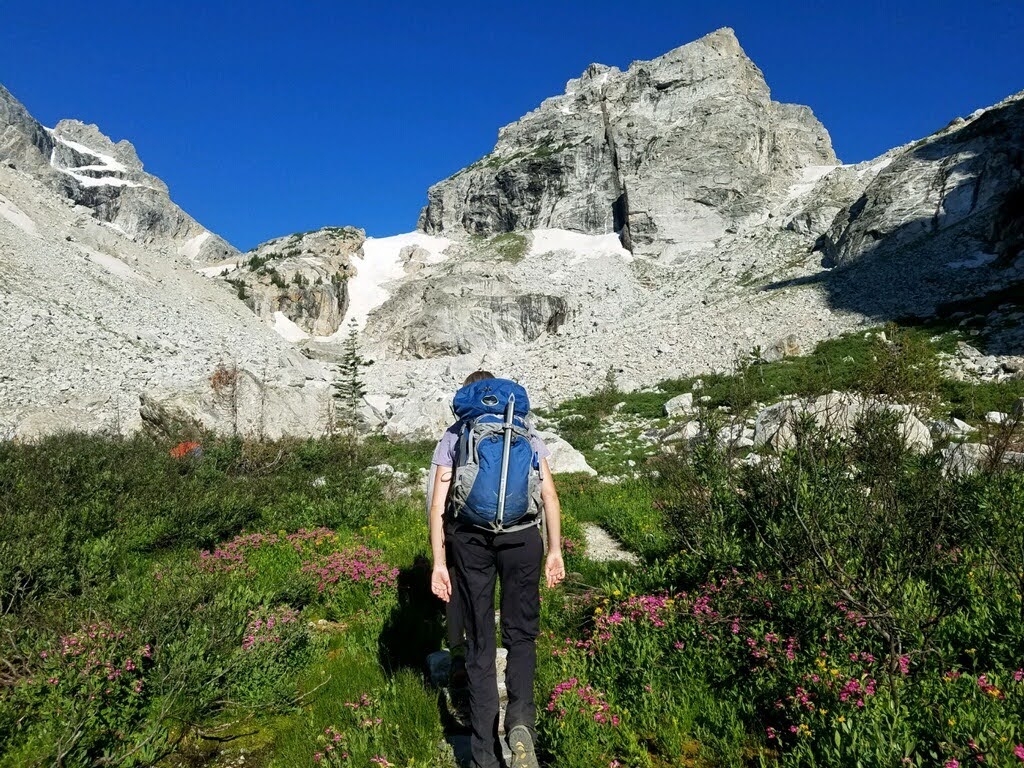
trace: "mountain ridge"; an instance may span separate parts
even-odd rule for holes
[[[595,64],[521,119],[500,129],[494,151],[429,189],[417,232],[376,239],[353,227],[334,227],[275,238],[241,255],[173,204],[162,181],[146,173],[130,142],[112,142],[95,127],[71,120],[45,130],[6,90],[0,90],[0,258],[13,259],[19,278],[0,281],[10,332],[1,352],[16,374],[0,380],[0,420],[22,437],[66,424],[109,430],[113,402],[136,428],[165,429],[184,420],[219,429],[239,429],[209,390],[214,368],[237,364],[244,394],[243,432],[317,435],[329,426],[331,366],[342,357],[345,325],[354,319],[369,366],[363,417],[370,426],[399,436],[434,434],[449,418],[449,394],[469,371],[483,366],[529,382],[538,404],[549,404],[602,387],[611,375],[624,390],[730,366],[752,348],[771,356],[792,354],[840,333],[908,315],[927,317],[972,297],[1008,290],[1023,273],[1020,201],[1024,197],[1024,94],[1017,94],[870,161],[841,165],[825,128],[808,108],[773,101],[763,74],[727,28],[647,61],[634,61],[626,70]],[[111,321],[98,310],[77,319],[73,335],[44,319],[71,300],[75,279],[91,287],[100,273],[108,301],[125,302],[157,341],[146,351],[124,348],[88,330]],[[66,368],[88,365],[80,351],[84,337],[110,376],[88,399],[66,397],[69,378],[55,369],[40,379],[37,346]],[[61,296],[47,296],[32,269],[58,274]],[[55,403],[80,415],[92,407],[99,415],[47,419]],[[157,319],[167,306],[190,308],[166,328]],[[196,324],[220,328],[214,340],[195,335]]]

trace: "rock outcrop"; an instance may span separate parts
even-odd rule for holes
[[[568,83],[564,95],[546,100],[537,110],[501,130],[493,153],[430,189],[419,227],[429,233],[485,235],[542,228],[558,228],[593,234],[619,231],[624,245],[638,255],[673,257],[710,245],[727,233],[764,220],[772,203],[778,201],[805,167],[837,164],[827,132],[807,107],[772,102],[763,74],[743,52],[731,29],[722,29],[649,62],[635,62],[625,71],[593,64],[581,77]]]
[[[366,240],[365,232],[353,227],[326,227],[312,232],[298,233],[265,242],[234,260],[202,269],[204,274],[221,277],[231,284],[239,297],[259,316],[292,341],[299,341],[306,337],[328,337],[336,333],[342,325],[349,306],[348,281],[355,271],[352,259]]]
[[[833,392],[810,401],[795,399],[784,400],[766,408],[757,415],[752,444],[757,447],[766,446],[779,450],[794,447],[802,419],[808,419],[817,427],[838,438],[848,437],[858,423],[874,414],[883,414],[892,418],[907,448],[916,453],[925,453],[931,450],[933,445],[930,431],[909,406],[873,400],[854,393]]]
[[[892,151],[872,163],[876,170],[865,190],[839,212],[819,243],[825,266],[843,269],[856,279],[844,279],[845,292],[836,294],[837,303],[855,303],[876,313],[907,311],[928,315],[936,305],[958,295],[975,295],[1001,288],[1009,277],[1021,274],[1013,268],[1024,246],[1020,222],[1024,204],[1024,91],[992,107],[953,121],[948,127],[931,136]],[[877,286],[890,284],[898,279],[901,291],[875,291]],[[856,293],[858,282],[868,292],[877,292],[872,299]]]

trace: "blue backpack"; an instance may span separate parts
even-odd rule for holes
[[[520,385],[507,379],[486,379],[463,387],[455,395],[452,408],[460,422],[459,437],[450,500],[456,520],[496,533],[520,530],[541,524],[540,465],[530,439],[531,432],[526,420],[530,407],[526,390]]]

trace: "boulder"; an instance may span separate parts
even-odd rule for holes
[[[748,429],[742,424],[733,424],[721,428],[716,435],[716,443],[720,449],[744,449],[754,447],[754,431]]]
[[[917,417],[908,406],[870,401],[857,394],[833,392],[810,401],[787,399],[764,409],[759,413],[755,423],[753,443],[756,448],[767,445],[778,451],[794,446],[795,428],[799,419],[805,417],[813,419],[816,426],[838,437],[845,437],[851,434],[853,427],[867,414],[873,412],[888,412],[898,415],[898,426],[908,449],[916,453],[925,453],[933,447],[929,429]]]
[[[662,442],[666,443],[681,442],[689,442],[699,437],[702,432],[702,426],[697,420],[692,420],[684,423],[672,425],[664,430],[660,433]]]
[[[991,452],[989,446],[983,444],[965,443],[953,443],[941,450],[943,470],[947,475],[969,475],[974,473],[989,459]]]
[[[804,413],[804,406],[799,400],[789,399],[769,406],[760,411],[756,418],[754,430],[754,446],[759,448],[766,446],[779,450],[792,447],[794,438],[794,426],[798,417]]]
[[[407,439],[439,439],[441,435],[454,420],[451,408],[452,393],[437,389],[430,391],[415,390],[403,397],[392,399],[387,406],[388,418],[384,426],[384,432],[388,437]]]
[[[693,393],[685,393],[672,398],[665,403],[663,407],[664,415],[670,417],[690,413],[694,410],[693,405],[694,396]]]
[[[770,361],[775,360],[798,356],[802,354],[803,350],[798,338],[795,334],[788,334],[788,335],[776,341],[766,353],[765,358]]]
[[[597,472],[589,465],[582,453],[577,450],[566,441],[551,431],[537,431],[538,435],[544,442],[552,454],[548,459],[549,466],[553,474],[573,473],[581,473],[596,476]]]
[[[184,434],[209,431],[255,438],[278,439],[288,436],[305,436],[323,434],[333,429],[332,393],[326,383],[310,383],[302,387],[287,387],[263,382],[247,370],[239,369],[235,378],[216,391],[212,387],[199,385],[181,389],[152,389],[141,393],[139,414],[144,428],[152,434],[173,438]]]

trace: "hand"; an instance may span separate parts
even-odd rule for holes
[[[564,580],[565,576],[565,568],[563,558],[561,552],[552,551],[547,555],[545,568],[547,585],[550,588],[555,586]]]
[[[434,565],[431,578],[431,590],[433,594],[445,602],[449,602],[452,592],[452,586],[447,567],[444,565]]]

